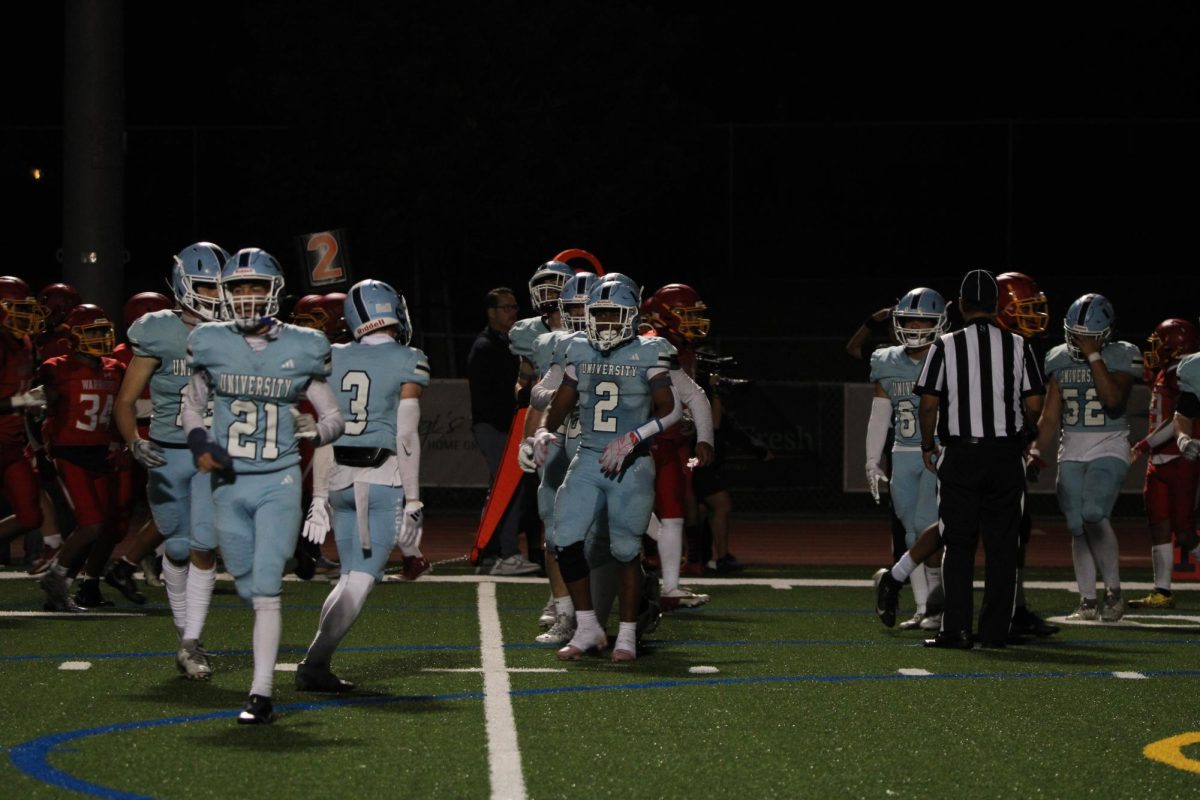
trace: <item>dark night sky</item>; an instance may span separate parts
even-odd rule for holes
[[[957,275],[974,266],[1021,269],[1039,277],[1058,310],[1088,289],[1111,292],[1132,339],[1165,315],[1195,316],[1195,305],[1165,308],[1143,276],[1194,273],[1199,120],[1200,11],[1182,5],[1108,16],[1096,11],[960,7],[930,9],[818,8],[782,13],[776,5],[711,7],[679,3],[530,2],[518,4],[353,4],[251,0],[242,3],[126,4],[128,289],[152,286],[171,252],[195,238],[210,238],[232,249],[257,243],[296,263],[295,234],[332,227],[349,229],[356,272],[391,278],[415,295],[425,327],[475,327],[474,298],[493,284],[522,282],[536,264],[568,245],[584,247],[650,286],[681,279],[695,284],[740,332],[833,335],[918,282],[953,293]],[[12,27],[25,43],[4,53],[6,74],[27,77],[8,86],[3,204],[15,212],[19,263],[50,271],[60,238],[62,7],[53,3],[23,9]],[[763,313],[770,296],[798,298],[786,315]],[[26,176],[34,163],[48,170],[36,187]]]

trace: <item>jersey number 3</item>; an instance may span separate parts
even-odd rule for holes
[[[344,434],[349,435],[361,435],[366,427],[368,419],[368,411],[367,404],[370,386],[370,377],[366,372],[354,370],[346,373],[341,383],[341,391],[350,393],[349,404],[350,418],[346,419]]]

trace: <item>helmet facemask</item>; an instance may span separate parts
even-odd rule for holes
[[[893,328],[897,341],[908,349],[917,349],[929,346],[944,332],[947,326],[947,319],[945,314],[935,315],[917,313],[893,314]],[[925,320],[933,322],[932,326],[925,328],[909,327],[904,323],[911,320]]]
[[[1067,351],[1071,358],[1081,361],[1085,358],[1075,341],[1075,337],[1089,337],[1097,339],[1098,348],[1102,350],[1111,337],[1112,331],[1111,326],[1099,332],[1090,331],[1084,326],[1072,326],[1064,321],[1064,338]]]
[[[589,304],[586,309],[587,335],[590,343],[601,352],[608,351],[633,338],[635,334],[635,327],[639,312],[637,307],[625,306],[603,301]]]
[[[282,282],[276,278],[250,278],[220,284],[226,313],[239,329],[252,330],[265,324],[278,313],[278,300],[282,287]],[[235,289],[247,283],[263,288],[262,293],[258,291],[235,293]]]
[[[1021,299],[1011,295],[1009,301],[1000,311],[998,317],[1004,321],[1003,327],[1010,328],[1015,328],[1015,332],[1027,338],[1042,334],[1048,329],[1050,319],[1047,299],[1043,293],[1038,292],[1034,297]]]
[[[670,312],[674,317],[674,324],[670,326],[684,339],[688,341],[704,338],[708,336],[710,325],[710,319],[703,314],[708,309],[703,302],[697,302],[695,306],[670,308]]]
[[[48,308],[30,297],[25,299],[0,299],[0,324],[15,336],[20,337],[24,335],[40,333],[45,329],[46,320],[50,312]]]
[[[93,322],[77,326],[72,326],[69,330],[73,347],[78,352],[97,357],[110,356],[115,348],[115,330],[113,324],[105,319],[99,319]]]

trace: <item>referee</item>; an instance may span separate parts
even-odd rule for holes
[[[986,556],[985,588],[979,623],[979,641],[985,646],[1003,647],[1008,636],[1015,600],[1019,529],[1024,501],[1025,479],[1023,455],[1029,432],[1034,432],[1043,403],[1044,383],[1035,357],[1021,336],[1003,331],[995,324],[999,288],[991,272],[974,269],[962,279],[959,301],[965,327],[937,339],[931,347],[915,389],[921,396],[919,415],[925,466],[938,474],[938,514],[944,549],[942,568],[945,602],[941,632],[925,646],[962,649],[972,648],[974,562],[978,540],[982,535]],[[935,430],[942,449],[935,444]]]

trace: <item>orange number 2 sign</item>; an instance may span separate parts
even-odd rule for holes
[[[311,235],[307,244],[307,251],[311,253],[316,252],[320,255],[316,264],[311,267],[311,283],[315,286],[341,282],[344,278],[344,270],[336,263],[339,249],[336,237],[330,231]]]

